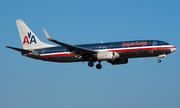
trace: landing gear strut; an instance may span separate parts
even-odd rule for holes
[[[89,61],[88,64],[89,67],[93,67],[94,65],[95,64],[91,61]]]
[[[101,65],[99,60],[99,64],[96,65],[97,70],[98,69],[101,69],[102,67],[102,65]]]

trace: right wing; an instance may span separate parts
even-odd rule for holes
[[[57,41],[57,40],[52,39],[50,35],[49,35],[45,29],[43,29],[47,39],[50,41],[60,45],[66,47],[68,51],[72,52],[78,55],[88,55],[97,54],[97,52],[92,50],[87,49],[82,47],[72,45]]]

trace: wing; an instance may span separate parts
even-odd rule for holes
[[[89,55],[97,54],[97,52],[92,50],[87,49],[82,47],[72,45],[57,41],[57,40],[52,39],[45,29],[43,29],[47,39],[50,41],[63,46],[67,48],[67,50],[74,53],[78,55],[88,56]]]

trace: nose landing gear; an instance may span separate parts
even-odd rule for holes
[[[158,59],[158,63],[161,63],[161,61],[159,57]]]
[[[165,54],[161,54],[163,55],[159,55],[158,58],[158,63],[162,63],[161,62],[160,58],[168,56]]]

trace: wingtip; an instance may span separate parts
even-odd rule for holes
[[[20,19],[17,19],[16,22],[22,22],[24,20]]]
[[[43,29],[44,33],[45,33],[46,37],[48,40],[52,40],[52,38],[51,37],[45,29]]]
[[[8,48],[10,47],[8,46],[4,46]]]

